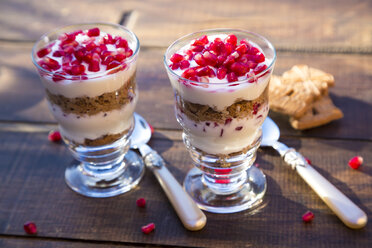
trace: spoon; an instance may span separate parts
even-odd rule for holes
[[[274,148],[279,153],[286,163],[292,167],[318,195],[339,218],[347,226],[354,229],[363,228],[367,222],[367,215],[355,204],[333,185],[328,181],[312,167],[307,162],[305,158],[293,148],[289,148],[284,144],[278,141],[280,135],[280,131],[277,125],[267,116],[262,127],[263,131],[261,146]]]
[[[149,125],[143,117],[136,113],[134,113],[135,123],[135,127],[131,136],[131,148],[138,149],[142,156],[147,167],[153,172],[174,208],[185,228],[192,231],[197,231],[202,229],[206,223],[206,217],[196,204],[186,192],[165,166],[165,163],[161,156],[149,146],[147,144],[151,137],[151,129]]]

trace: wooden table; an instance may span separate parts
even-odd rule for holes
[[[207,28],[226,27],[242,28],[262,34],[272,41],[278,52],[275,74],[280,74],[295,64],[307,64],[333,74],[337,85],[329,91],[335,105],[343,110],[345,117],[328,125],[307,131],[295,131],[289,126],[287,117],[273,113],[269,114],[280,126],[282,134],[281,141],[295,148],[311,160],[317,170],[365,211],[371,219],[372,213],[372,11],[372,1],[323,0],[245,1],[198,0],[186,1],[118,1],[58,0],[43,1],[0,1],[0,234],[0,247],[91,247],[95,248],[122,247],[372,247],[372,220],[365,228],[358,230],[349,229],[339,220],[298,175],[284,164],[279,156],[271,149],[260,149],[257,161],[267,177],[268,187],[263,207],[255,213],[216,214],[206,213],[209,222],[203,230],[195,233],[185,230],[153,175],[148,170],[137,188],[129,193],[114,198],[94,199],[83,197],[70,190],[64,183],[64,169],[73,159],[65,145],[50,143],[47,138],[48,131],[57,127],[48,111],[42,86],[30,58],[31,47],[41,34],[63,25],[77,22],[100,21],[120,23],[130,26],[140,39],[141,45],[137,77],[140,93],[140,100],[136,110],[154,126],[156,133],[149,144],[162,155],[178,181],[182,182],[186,173],[192,166],[192,162],[181,140],[181,130],[173,114],[173,94],[161,60],[166,48],[174,39],[191,32]],[[355,155],[362,155],[366,163],[358,170],[351,170],[346,163]],[[32,219],[38,226],[38,235],[27,235],[23,230],[23,224]],[[147,236],[141,232],[141,226],[150,222],[156,223],[156,231]],[[303,224],[301,217],[309,209],[316,215],[313,223]],[[134,202],[141,197],[147,198],[147,209],[139,209]]]

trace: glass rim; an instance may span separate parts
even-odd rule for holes
[[[129,62],[126,64],[132,63],[138,55],[140,48],[140,43],[138,38],[134,32],[122,25],[108,22],[89,22],[85,23],[79,23],[62,26],[53,30],[43,34],[35,43],[32,48],[31,55],[32,61],[36,68],[41,71],[45,74],[50,75],[56,75],[61,77],[65,80],[69,80],[76,81],[82,77],[86,78],[83,80],[98,78],[112,74],[116,74],[111,72],[115,72],[123,67],[123,65],[118,66],[102,72],[96,72],[91,74],[85,75],[76,75],[62,74],[58,72],[54,71],[50,71],[43,68],[37,63],[36,58],[36,53],[37,45],[42,41],[46,39],[50,36],[54,34],[58,34],[62,30],[71,28],[75,26],[77,27],[82,26],[104,26],[116,28],[120,29],[128,33],[133,37],[136,45],[135,50],[132,55],[124,60],[124,62]]]
[[[270,41],[263,36],[253,32],[242,29],[230,28],[217,28],[213,29],[206,29],[187,34],[179,38],[173,42],[169,46],[166,51],[163,57],[163,61],[166,68],[170,73],[183,81],[188,82],[195,84],[206,85],[226,85],[246,83],[247,82],[259,78],[268,72],[274,65],[277,57],[275,48]],[[231,33],[236,32],[248,34],[255,36],[267,43],[269,48],[273,50],[273,58],[271,62],[266,69],[259,73],[243,80],[239,80],[232,82],[217,83],[203,82],[194,81],[183,77],[175,73],[169,66],[167,60],[167,55],[172,47],[181,41],[194,35],[208,33],[206,32],[226,33],[230,32]]]

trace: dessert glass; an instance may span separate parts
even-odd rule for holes
[[[276,53],[272,44],[265,38],[257,34],[242,30],[230,29],[215,29],[197,32],[182,37],[169,46],[164,57],[164,62],[175,96],[175,111],[177,120],[183,129],[183,141],[194,162],[195,167],[189,171],[184,181],[184,187],[201,209],[211,212],[220,213],[230,213],[255,208],[262,202],[266,189],[266,178],[260,169],[253,165],[262,135],[261,126],[269,111],[268,98],[268,86],[276,58]],[[193,80],[184,78],[173,70],[171,59],[172,55],[183,50],[197,39],[205,35],[211,38],[234,33],[239,40],[244,39],[254,44],[265,56],[265,69],[258,73],[252,73],[243,80],[231,82],[213,82],[199,82],[207,79]]]
[[[64,142],[68,147],[72,154],[79,162],[74,162],[68,166],[65,172],[65,181],[71,189],[85,196],[101,198],[115,196],[130,190],[138,184],[144,173],[144,165],[142,159],[134,152],[130,150],[130,136],[134,127],[133,113],[138,99],[138,92],[135,79],[136,71],[136,62],[139,51],[139,42],[135,34],[123,26],[106,23],[92,23],[66,26],[43,36],[37,41],[32,50],[32,60],[38,71],[46,92],[46,97],[49,109],[59,124],[59,129]],[[40,51],[46,47],[53,48],[53,44],[59,39],[78,30],[88,30],[98,28],[107,39],[109,33],[111,37],[120,37],[127,41],[127,46],[123,40],[123,46],[130,47],[120,50],[124,52],[131,50],[121,64],[113,68],[102,69],[103,64],[95,64],[97,69],[92,72],[79,75],[72,75],[51,70],[40,62]],[[77,48],[84,43],[77,45],[74,36],[72,43],[75,48],[74,57],[80,56],[75,52]],[[107,46],[114,47],[112,39]],[[56,51],[51,51],[45,58],[52,55]],[[104,56],[96,60],[103,61]],[[84,57],[83,62],[91,57]],[[104,49],[99,50],[93,50],[98,53]],[[65,51],[70,48],[66,45]],[[86,73],[88,70],[88,65],[86,65]],[[82,51],[88,50],[87,46]]]

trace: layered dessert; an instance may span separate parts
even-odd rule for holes
[[[268,85],[272,68],[272,59],[267,59],[262,49],[255,43],[245,38],[239,38],[233,34],[215,34],[211,35],[204,35],[184,44],[165,60],[169,68],[169,75],[172,86],[175,92],[176,104],[176,113],[177,119],[184,129],[187,139],[186,144],[188,143],[201,154],[215,155],[223,158],[227,158],[247,152],[252,146],[257,144],[261,135],[260,128],[269,111],[268,102]]]
[[[138,97],[135,78],[136,70],[136,57],[133,52],[138,44],[116,35],[103,32],[98,27],[86,30],[78,30],[61,35],[36,52],[37,63],[43,69],[39,69],[42,80],[45,87],[49,107],[60,126],[61,133],[67,140],[75,145],[92,146],[100,146],[109,144],[121,138],[130,131],[133,125],[133,114]]]

